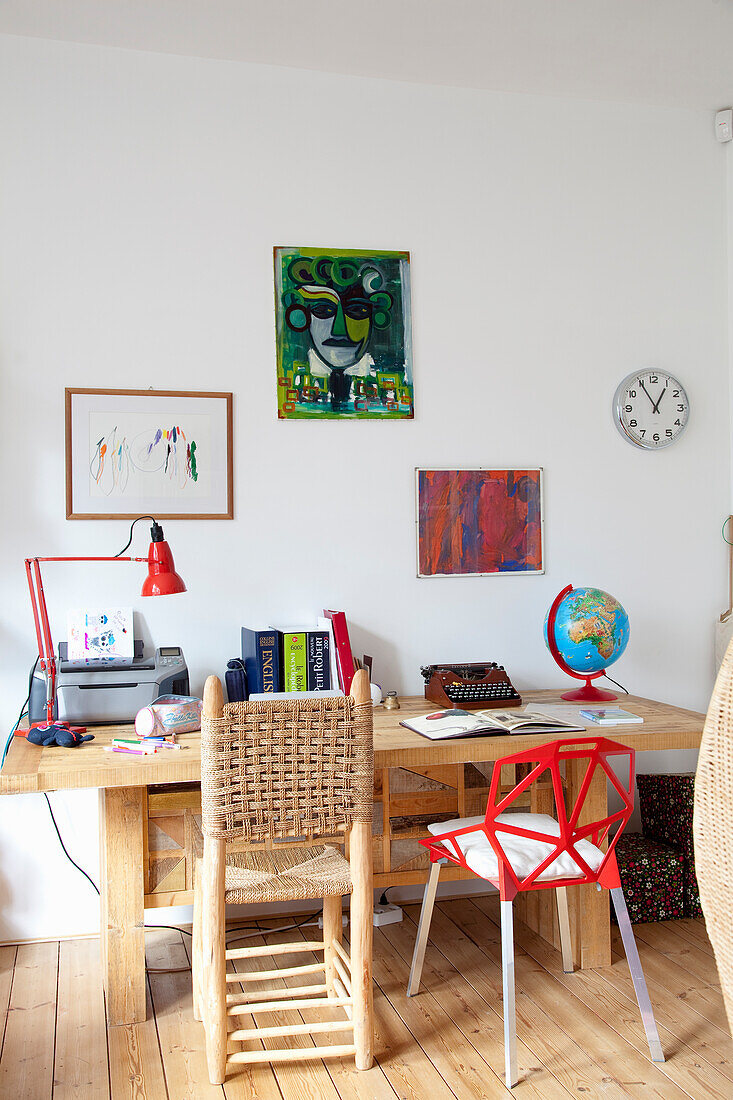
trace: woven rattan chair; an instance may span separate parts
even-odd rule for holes
[[[204,1023],[210,1083],[223,1084],[228,1066],[258,1062],[300,1060],[354,1055],[358,1070],[371,1067],[373,1040],[371,959],[373,899],[371,845],[373,782],[372,711],[367,673],[356,673],[350,697],[223,704],[221,682],[209,676],[204,695],[201,748],[203,859],[196,862],[193,963],[194,1015]],[[256,903],[324,898],[324,939],[225,950],[225,903]],[[271,1027],[260,1022],[268,1013],[323,1007],[329,1014],[320,1022]],[[285,955],[283,967],[244,973],[227,971],[227,961]],[[286,1037],[332,1033],[347,1033],[343,1045],[288,1047]],[[342,896],[351,894],[350,956],[342,944]],[[322,954],[322,961],[298,967],[287,966],[289,955],[306,951]],[[276,1049],[264,1049],[261,1041],[276,1038],[286,1042]],[[295,987],[277,988],[281,977],[297,983]],[[333,1021],[333,1008],[341,1009],[342,1020]],[[252,1018],[246,1027],[240,1027],[243,1016]]]
[[[730,821],[733,811],[733,641],[728,647],[719,671],[707,714],[700,750],[695,781],[693,831],[694,835],[695,867],[707,930],[713,947],[727,1013],[729,1026],[733,1035],[733,826]]]

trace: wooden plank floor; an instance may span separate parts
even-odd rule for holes
[[[520,1081],[511,1094],[503,1084],[500,942],[497,899],[491,896],[441,902],[436,909],[419,997],[407,999],[405,991],[418,914],[417,906],[406,906],[404,921],[375,932],[376,1066],[366,1073],[356,1073],[352,1061],[247,1066],[216,1088],[208,1083],[202,1027],[192,1019],[189,939],[176,931],[148,931],[148,1020],[143,1024],[107,1029],[96,939],[0,948],[0,1096],[20,1100],[395,1100],[518,1098],[662,1098],[666,1100],[729,1100],[733,1095],[733,1042],[728,1031],[713,955],[702,920],[635,926],[667,1062],[652,1065],[617,934],[611,967],[565,975],[556,952],[519,922],[515,930]],[[307,1011],[285,1014],[276,1023],[292,1023],[308,1017]],[[314,961],[311,953],[291,955],[292,966]],[[294,929],[277,937],[302,942],[305,933]]]

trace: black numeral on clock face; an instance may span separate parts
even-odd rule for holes
[[[632,427],[637,427],[637,420],[633,419],[632,419],[630,420],[629,421],[629,426]]]
[[[633,410],[633,406],[629,404],[628,403],[625,407],[625,411],[628,412],[632,412]]]
[[[649,376],[650,385],[651,384],[657,384],[658,382],[658,375],[654,374],[653,374]]]

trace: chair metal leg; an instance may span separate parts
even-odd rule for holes
[[[563,968],[564,973],[572,973],[574,969],[572,943],[570,928],[568,904],[566,887],[559,887],[555,889],[558,917],[558,921]]]
[[[436,894],[443,859],[432,863],[428,880],[424,892],[411,968],[408,982],[407,995],[412,997],[418,993]]]
[[[516,1024],[515,981],[513,927],[513,900],[500,901],[501,925],[503,1001],[506,1086],[512,1088],[518,1081]]]
[[[624,947],[637,1000],[650,1051],[652,1062],[664,1062],[665,1058],[661,1045],[650,999],[622,888],[618,887],[610,890]]]

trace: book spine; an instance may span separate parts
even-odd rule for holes
[[[307,690],[306,632],[283,632],[283,691],[288,692],[298,692]]]
[[[344,612],[336,612],[324,609],[324,615],[332,621],[340,685],[345,694],[349,693],[354,674],[353,656]]]
[[[280,690],[279,675],[279,654],[275,630],[259,632],[258,641],[259,665],[260,671],[261,693],[273,693]]]
[[[248,692],[260,693],[263,691],[261,673],[258,639],[259,632],[243,626],[241,633],[241,652],[246,674]]]
[[[272,630],[255,630],[242,627],[242,655],[246,676],[248,693],[271,693],[280,690],[280,666],[276,632]]]
[[[330,658],[329,635],[327,631],[308,631],[307,636],[307,691],[329,690],[331,686],[330,673]]]

